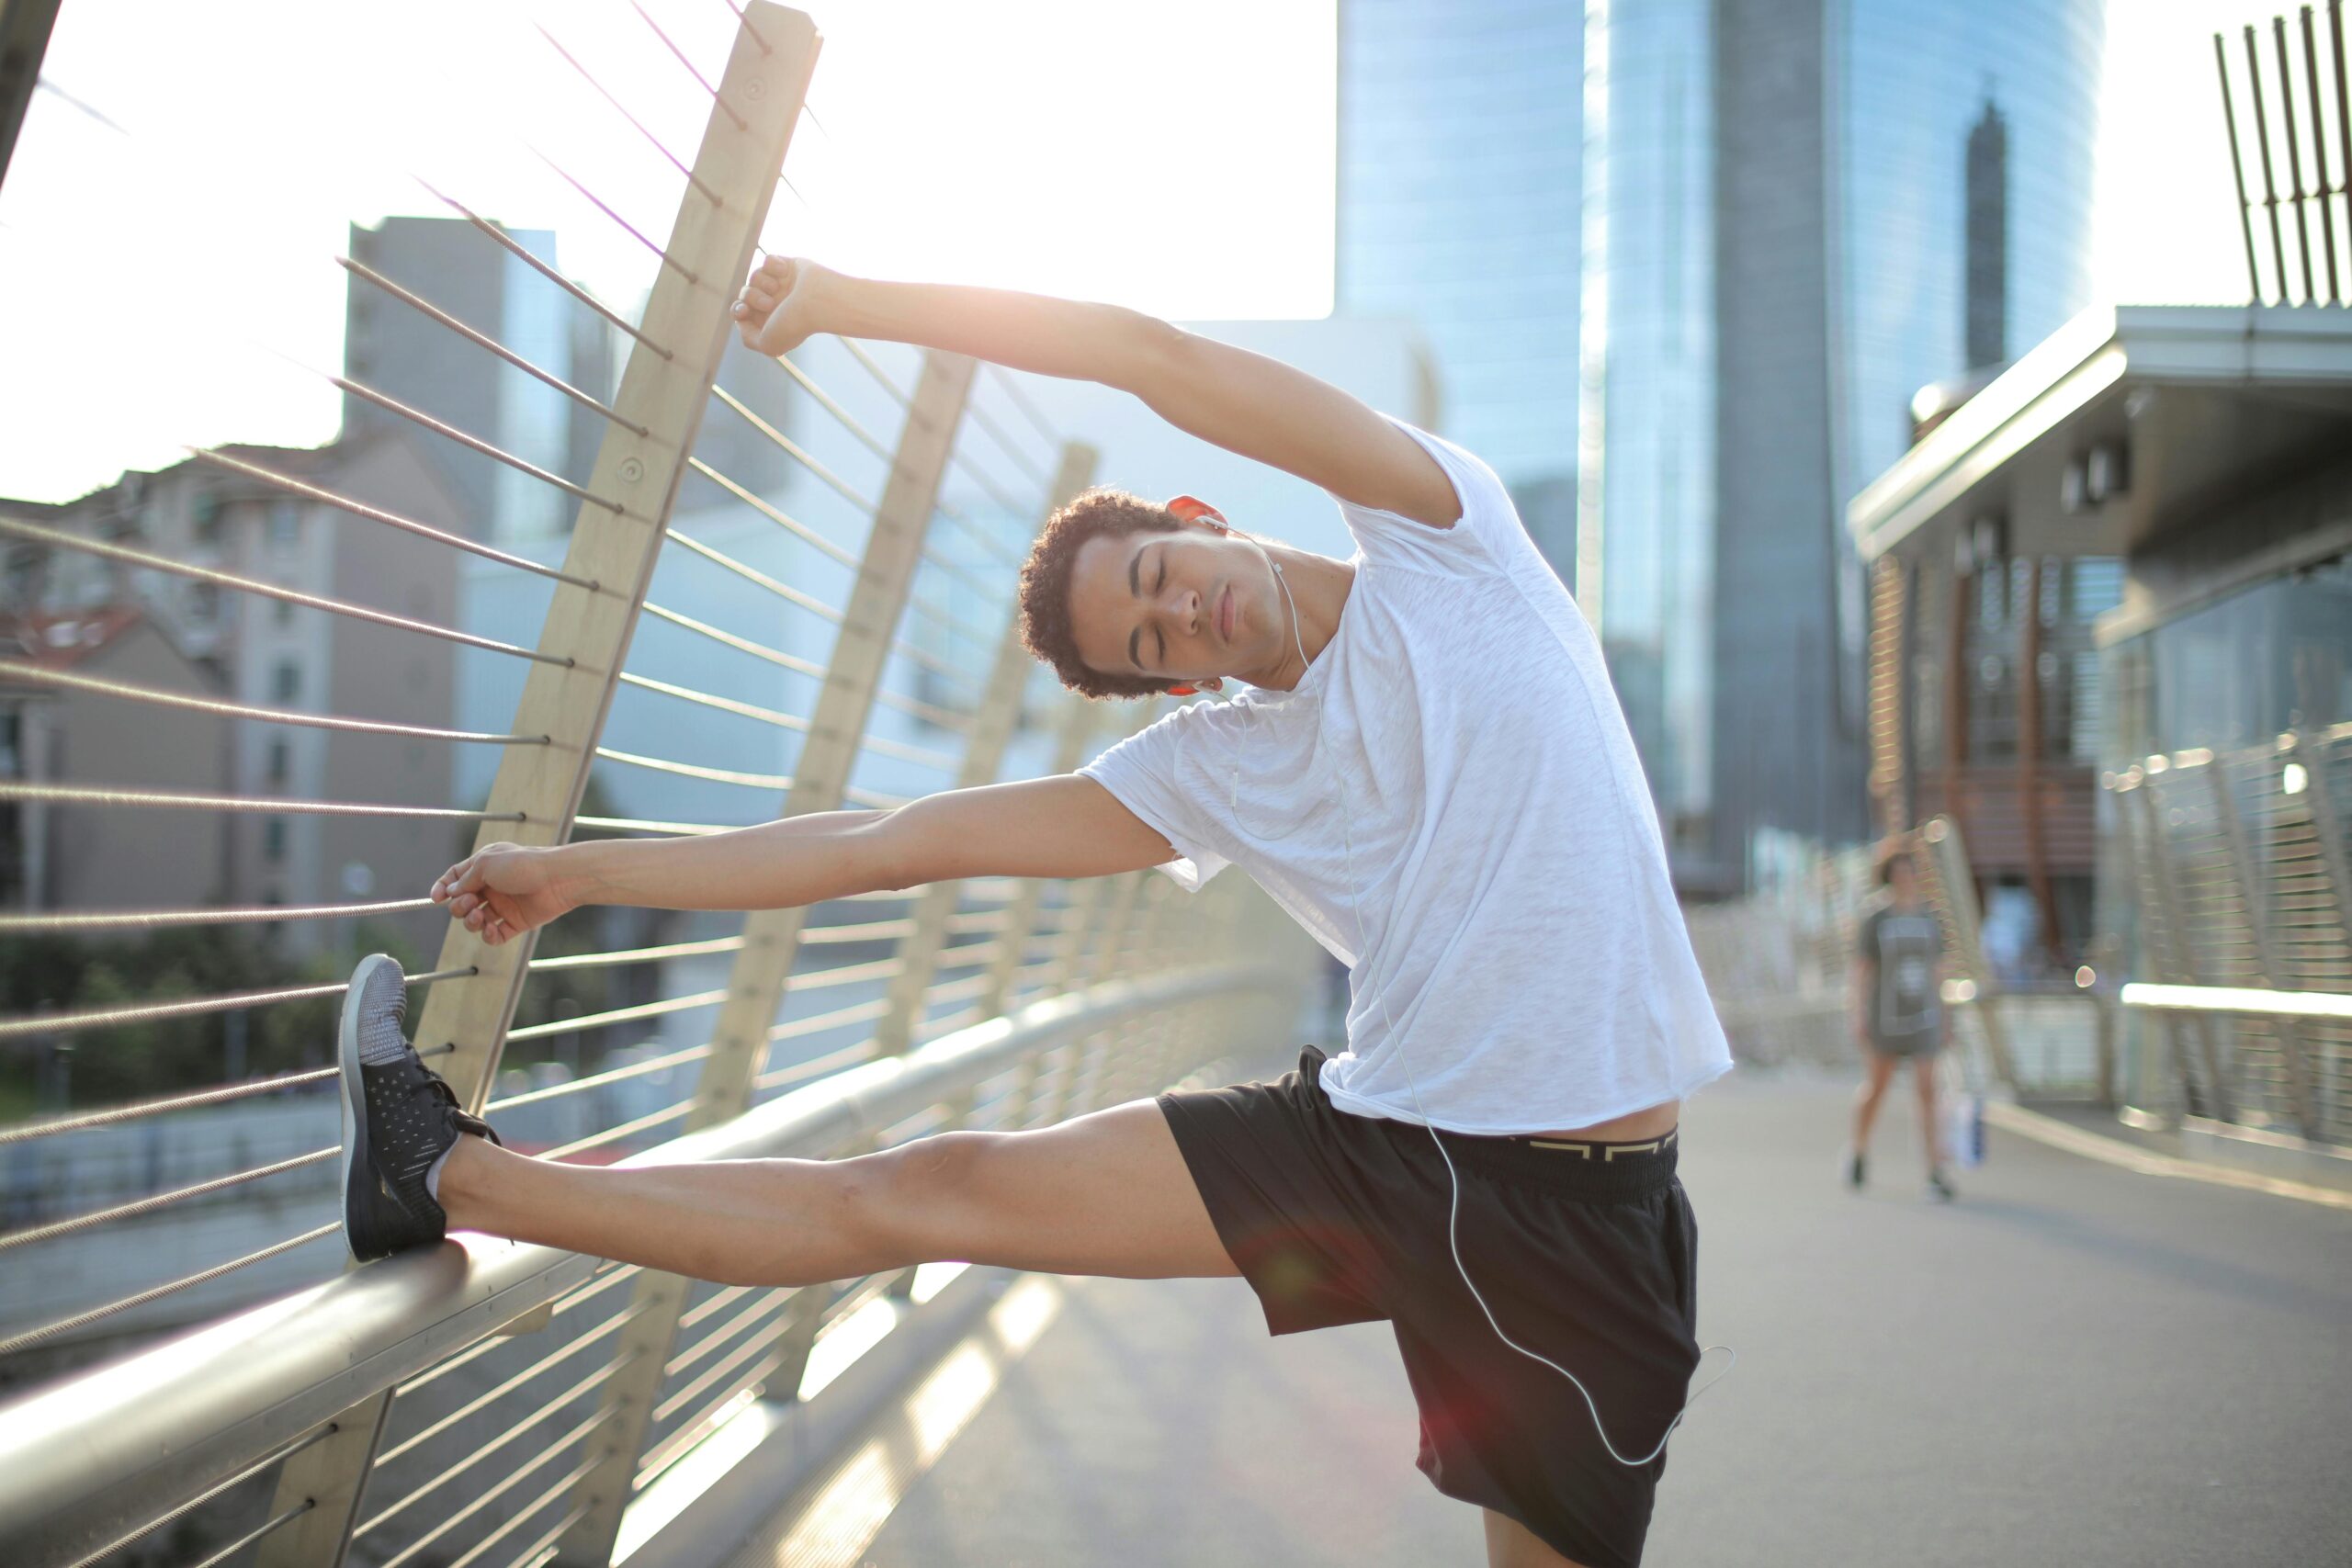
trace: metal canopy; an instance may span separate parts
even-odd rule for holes
[[[2089,310],[2042,342],[1928,434],[1848,506],[1848,521],[1863,559],[1950,547],[1963,528],[1988,519],[1999,526],[2008,554],[2061,556],[2124,555],[2229,491],[2242,491],[2302,463],[2352,451],[2352,308],[2256,306],[2129,306]],[[2122,490],[2097,502],[2070,492],[2069,475],[2102,449],[2120,460]]]

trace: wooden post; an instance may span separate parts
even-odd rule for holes
[[[644,338],[667,347],[669,355],[632,349],[613,407],[638,430],[609,423],[586,489],[621,507],[582,503],[563,570],[595,589],[559,583],[537,647],[568,662],[531,664],[512,731],[549,737],[548,744],[507,747],[488,800],[490,814],[522,813],[524,821],[484,823],[475,846],[504,839],[530,845],[555,845],[567,836],[731,325],[728,309],[749,265],[820,50],[811,18],[764,0],[752,0],[749,30],[740,28],[718,93],[733,112],[712,112],[666,250],[641,321]],[[493,948],[453,922],[435,968],[472,968],[469,978],[435,983],[422,1004],[414,1036],[420,1050],[455,1046],[434,1065],[470,1110],[485,1102],[535,943],[530,936]],[[275,1511],[313,1501],[300,1517],[263,1540],[256,1568],[337,1568],[346,1554],[361,1487],[372,1463],[392,1393],[389,1389],[341,1414],[336,1435],[294,1456],[280,1469]]]
[[[977,365],[968,357],[928,353],[804,743],[782,814],[787,817],[836,809],[841,802],[903,607]],[[559,1564],[602,1566],[609,1558],[690,1281],[649,1269],[636,1277],[633,1319],[615,1341],[614,1359],[626,1363],[605,1385],[606,1446],[600,1464],[579,1483],[578,1498],[588,1509],[561,1540]],[[805,907],[755,911],[745,921],[745,942],[736,960],[684,1130],[690,1132],[730,1120],[747,1110],[806,920]]]
[[[959,898],[962,883],[950,881],[929,885],[918,898],[913,915],[913,929],[900,947],[901,968],[891,983],[888,1010],[876,1031],[881,1055],[899,1055],[909,1049],[922,1018],[923,1003],[945,942],[946,924]],[[1009,613],[993,666],[971,728],[955,787],[970,788],[996,783],[1034,663],[1021,636],[1017,613]],[[1090,446],[1067,445],[1045,506],[1048,517],[1090,484],[1098,455]],[[1016,931],[1010,911],[1000,942],[1016,958],[1026,930]]]

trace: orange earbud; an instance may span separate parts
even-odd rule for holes
[[[1221,513],[1214,507],[1195,497],[1188,495],[1180,495],[1167,502],[1165,509],[1181,521],[1191,522],[1205,516],[1223,525],[1226,522]]]

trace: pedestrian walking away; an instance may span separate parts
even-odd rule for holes
[[[1731,1066],[1675,899],[1652,799],[1593,635],[1485,462],[1296,369],[1126,310],[1000,290],[864,280],[802,260],[763,260],[733,308],[745,344],[780,355],[818,332],[891,340],[1127,390],[1183,432],[1306,479],[1331,495],[1355,545],[1344,560],[1261,537],[1203,499],[1089,491],[1047,520],[1020,575],[1018,613],[1026,645],[1073,691],[1099,700],[1196,696],[1071,773],[693,837],[482,848],[440,875],[431,896],[486,942],[503,945],[587,903],[757,910],[972,876],[1083,877],[1156,867],[1189,891],[1238,865],[1349,970],[1344,1047],[1274,1082],[1164,1094],[1029,1132],[946,1134],[843,1161],[746,1160],[615,1170],[535,1160],[501,1147],[401,1039],[399,972],[379,958],[354,977],[344,1033],[347,1235],[363,1259],[469,1229],[733,1284],[786,1285],[848,1279],[933,1260],[1134,1278],[1239,1276],[1278,1335],[1353,1321],[1389,1324],[1420,1413],[1417,1463],[1442,1492],[1482,1507],[1489,1563],[1626,1568],[1640,1562],[1668,1437],[1685,1412],[1696,1364],[1696,1220],[1677,1175],[1681,1101]]]

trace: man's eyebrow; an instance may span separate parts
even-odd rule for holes
[[[1130,583],[1131,596],[1141,597],[1139,572],[1141,557],[1148,544],[1138,547],[1130,558],[1128,577]],[[1139,655],[1139,643],[1140,625],[1131,632],[1128,649],[1131,662],[1138,671],[1142,671]]]

